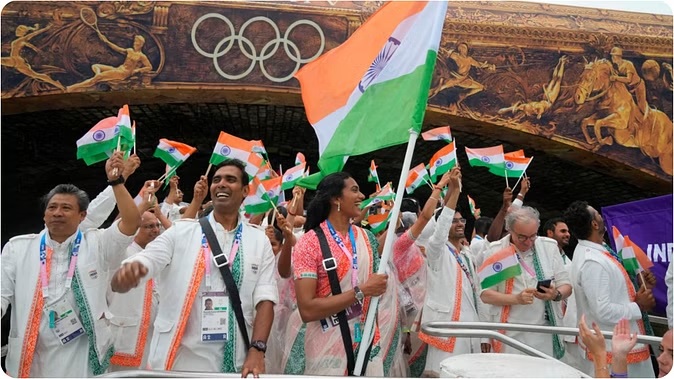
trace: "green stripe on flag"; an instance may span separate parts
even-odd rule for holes
[[[486,277],[481,283],[482,290],[483,289],[489,288],[508,279],[512,278],[521,274],[522,272],[521,265],[517,264],[504,269],[496,274]]]
[[[357,155],[408,142],[410,127],[420,132],[427,103],[431,77],[437,55],[435,51],[428,50],[425,64],[418,67],[410,73],[381,83],[374,84],[367,88],[361,97],[350,111],[340,123],[321,157],[328,158],[338,156]],[[381,131],[373,139],[372,130]]]
[[[173,167],[177,165],[183,161],[177,159],[172,155],[163,149],[157,148],[154,153],[153,156],[159,158],[165,162],[169,166]]]

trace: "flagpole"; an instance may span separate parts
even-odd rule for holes
[[[406,179],[409,173],[416,141],[418,137],[418,133],[415,129],[410,129],[410,134],[397,188],[393,209],[391,210],[383,252],[381,256],[377,274],[385,274],[388,270],[388,264],[392,251],[392,247],[394,242],[396,225],[400,212],[400,208],[404,194]],[[371,299],[364,328],[359,351],[354,370],[354,375],[361,376],[366,353],[369,349],[367,347],[372,341],[375,316],[380,297],[378,296]]]
[[[207,177],[209,173],[211,168],[212,168],[212,163],[209,163],[209,165],[205,174],[206,178]]]
[[[506,186],[506,188],[509,188],[508,178],[507,173],[507,169],[504,163],[504,171]]]
[[[162,181],[171,174],[175,172],[177,170],[178,166],[174,166],[176,167],[173,167],[167,172],[158,179],[157,180],[161,182]]]
[[[133,141],[134,139],[133,148],[133,154],[136,155],[136,131],[135,120],[133,123],[132,133],[133,131]]]
[[[513,188],[514,189],[520,181],[522,177],[522,176],[526,177],[526,167],[524,171],[523,170],[523,175],[520,175],[520,177]],[[533,156],[532,156],[528,164],[527,167],[527,169],[529,164],[530,166],[531,161],[533,160]]]

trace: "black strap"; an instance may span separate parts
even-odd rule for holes
[[[330,249],[325,235],[320,225],[314,229],[319,241],[324,261],[324,266],[326,270],[330,283],[332,293],[333,297],[342,293],[341,288],[337,274],[337,265]],[[349,376],[354,376],[355,361],[352,341],[345,310],[343,310],[337,313],[338,320],[343,342],[345,348],[347,359],[347,368]],[[327,266],[326,262],[331,262],[333,266]]]
[[[222,276],[235,313],[239,330],[243,337],[247,351],[250,347],[250,343],[244,318],[238,289],[236,285],[228,264],[223,264],[227,259],[220,248],[217,238],[207,218],[208,217],[201,217],[199,222],[211,248],[212,253],[215,258],[216,263],[218,263],[219,269]]]

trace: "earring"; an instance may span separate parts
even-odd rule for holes
[[[341,212],[341,203],[338,202],[337,211],[340,212]]]

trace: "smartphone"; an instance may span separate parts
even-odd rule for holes
[[[548,288],[552,285],[551,284],[552,279],[548,279],[546,280],[538,281],[537,286],[537,288],[536,286],[538,292],[542,293],[546,292],[541,288],[543,287]]]

